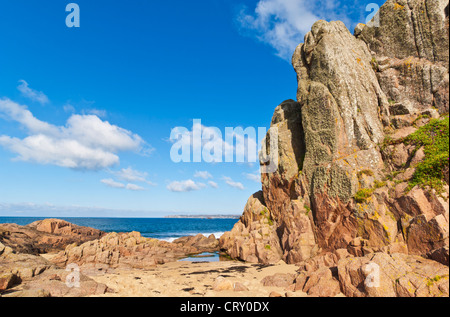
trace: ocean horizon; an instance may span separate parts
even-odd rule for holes
[[[171,242],[181,237],[202,234],[206,236],[213,234],[216,238],[220,238],[224,233],[231,230],[238,219],[228,219],[216,218],[212,219],[204,218],[116,218],[86,217],[58,217],[58,219],[67,221],[76,225],[90,227],[107,232],[130,232],[135,231],[140,232],[142,236]],[[13,223],[24,226],[36,221],[52,218],[54,217],[0,217],[0,223]]]

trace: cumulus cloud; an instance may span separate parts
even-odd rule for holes
[[[68,113],[74,113],[76,111],[74,106],[68,103],[63,106],[63,110]]]
[[[196,171],[194,175],[195,178],[201,178],[206,180],[207,179],[213,178],[211,174],[207,171]]]
[[[261,182],[261,175],[259,170],[254,173],[243,173],[246,178],[255,182]]]
[[[101,119],[94,115],[71,115],[64,126],[56,126],[40,120],[33,116],[26,106],[20,105],[6,98],[0,98],[0,114],[10,120],[16,121],[27,130],[28,136],[22,139],[4,135],[0,135],[0,145],[17,154],[16,160],[35,162],[41,164],[48,164],[75,169],[98,170],[113,166],[119,163],[118,153],[125,151],[134,151],[138,153],[147,151],[149,147],[140,136]]]
[[[124,168],[118,171],[112,171],[110,172],[119,178],[119,179],[130,182],[139,182],[146,183],[150,185],[155,185],[154,183],[148,180],[148,173],[146,172],[142,172],[134,169],[130,167],[126,168]]]
[[[135,184],[131,184],[131,183],[126,185],[126,189],[133,191],[141,191],[145,190],[145,188]]]
[[[29,87],[29,84],[24,80],[20,80],[19,83],[20,83],[17,88],[22,94],[24,96],[34,101],[38,102],[42,104],[47,104],[49,101],[48,97],[42,92],[41,91],[37,91]]]
[[[84,113],[93,115],[97,116],[101,118],[103,118],[107,116],[107,114],[106,110],[98,109],[88,109],[90,110],[85,110],[83,111]]]
[[[141,191],[145,190],[145,188],[135,184],[129,183],[125,185],[125,184],[118,182],[112,179],[102,179],[101,182],[102,183],[109,187],[114,188],[121,189],[125,189],[133,191]]]
[[[167,189],[173,192],[188,192],[200,190],[201,188],[205,187],[205,184],[200,183],[196,183],[196,182],[190,179],[189,180],[179,181],[174,181],[170,183],[167,187]]]
[[[210,187],[217,189],[218,188],[218,184],[216,182],[212,181],[208,181],[208,185],[210,185]]]
[[[112,179],[105,179],[101,180],[101,182],[109,187],[116,188],[124,188],[126,187],[125,184],[117,182]]]
[[[229,186],[237,189],[244,190],[245,188],[243,184],[242,183],[233,181],[230,177],[223,177],[223,179],[228,186],[229,184]]]
[[[247,35],[255,37],[260,41],[273,47],[276,51],[276,55],[290,62],[293,53],[297,45],[303,41],[304,36],[315,22],[320,19],[332,20],[339,19],[348,22],[345,12],[347,8],[338,1],[332,0],[318,0],[314,1],[302,0],[260,0],[257,4],[253,12],[249,13],[249,9],[245,6],[237,17],[237,21],[243,32]]]

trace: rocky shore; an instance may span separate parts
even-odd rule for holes
[[[275,110],[270,126],[278,132],[278,149],[270,149],[270,131],[267,136],[265,157],[278,157],[278,171],[261,176],[261,190],[250,197],[239,220],[231,231],[218,239],[201,235],[178,239],[172,243],[143,237],[138,233],[106,233],[90,228],[79,227],[61,220],[50,219],[24,226],[0,223],[0,296],[212,296],[335,297],[449,297],[449,1],[387,0],[378,13],[379,24],[358,25],[352,35],[342,22],[317,21],[295,51],[292,60],[298,83],[297,100],[285,100]],[[196,253],[220,251],[234,260],[214,263],[183,262],[177,261]],[[79,269],[80,283],[77,287],[70,287],[74,271],[65,271],[71,266]]]
[[[213,236],[207,237],[200,235],[181,238],[171,243],[142,237],[139,233],[98,233],[102,238],[91,240],[92,236],[84,236],[78,232],[91,234],[94,229],[78,227],[56,219],[48,219],[37,225],[21,226],[0,224],[0,297],[81,297],[87,296],[128,297],[145,296],[180,297],[198,296],[239,297],[272,297],[401,296],[449,296],[448,266],[422,257],[398,253],[370,253],[364,256],[353,256],[345,249],[325,253],[295,264],[287,264],[282,260],[267,264],[235,261],[205,262],[202,256],[191,262],[178,260],[204,252],[218,252],[220,242]],[[69,243],[58,252],[54,248],[48,253],[35,254],[36,247],[13,249],[17,242],[16,237],[26,230],[35,233],[36,237],[49,236]],[[373,262],[381,268],[378,288],[367,288],[363,286],[370,272],[363,269]],[[63,226],[77,227],[77,231],[67,230],[60,233],[41,231],[35,228],[55,228]],[[71,242],[70,235],[75,234],[83,242]],[[79,285],[74,284],[73,275],[78,274]],[[4,227],[17,230],[5,232]],[[41,239],[35,243],[41,245]]]
[[[106,233],[95,229],[77,226],[62,220],[54,219],[48,219],[23,226],[12,224],[0,224],[0,295],[5,297],[38,296],[90,296],[114,293],[113,289],[105,284],[96,282],[91,276],[97,276],[101,273],[108,274],[117,270],[134,270],[138,271],[153,270],[159,265],[176,261],[194,254],[218,251],[218,241],[213,235],[206,237],[202,235],[180,238],[171,243],[164,241],[142,237],[139,232],[123,233]],[[78,273],[80,282],[77,287],[73,287],[71,277]]]

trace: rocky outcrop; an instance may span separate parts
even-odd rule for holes
[[[344,250],[339,250],[332,253],[327,253],[313,258],[299,264],[300,268],[296,277],[285,289],[292,292],[303,292],[315,297],[334,297],[341,293],[349,297],[449,297],[449,278],[448,267],[434,261],[425,259],[419,256],[408,255],[401,253],[371,253],[362,257],[354,257]]]
[[[114,291],[102,284],[96,282],[88,276],[119,268],[132,269],[148,269],[160,264],[181,259],[193,254],[218,251],[219,242],[212,234],[208,237],[201,235],[180,238],[171,243],[164,241],[142,237],[139,232],[123,233],[105,233],[95,229],[77,226],[61,220],[53,219],[49,219],[22,226],[11,224],[2,224],[0,248],[0,296],[9,297],[75,297],[99,295]],[[233,284],[234,290],[238,291],[246,289],[241,284]],[[74,286],[71,279],[76,272],[79,284]]]
[[[99,230],[87,227],[83,227],[72,224],[62,220],[54,219],[48,219],[35,222],[26,226],[20,226],[16,224],[0,224],[0,242],[6,246],[10,247],[16,252],[39,255],[39,254],[63,250],[66,246],[74,243],[79,244],[102,237],[105,233]]]
[[[423,257],[401,254],[392,254],[378,253],[359,258],[354,258],[350,257],[340,261],[338,265],[339,279],[343,293],[347,296],[359,297],[448,297],[449,293],[448,268],[440,263],[422,258]],[[370,273],[377,279],[371,281]]]
[[[448,75],[449,63],[448,41],[449,37],[448,12],[448,1],[443,0],[423,1],[399,1],[389,0],[380,8],[379,17],[379,26],[365,26],[357,37],[366,43],[373,53],[373,62],[377,70],[377,74],[381,86],[389,98],[398,105],[402,105],[403,111],[394,115],[404,115],[434,107],[442,114],[448,112],[449,79]]]
[[[190,254],[202,253],[204,249],[198,249],[192,245],[183,245],[179,240],[179,243],[171,243],[160,240],[142,237],[140,233],[135,232],[129,233],[110,233],[97,240],[87,242],[78,246],[77,244],[70,245],[51,260],[55,264],[64,267],[69,264],[73,263],[85,268],[130,268],[145,269],[153,267],[158,264],[162,264],[180,259],[186,257]],[[212,239],[204,239],[210,243]]]
[[[171,243],[179,245],[184,248],[195,248],[199,252],[210,252],[210,253],[214,252],[219,251],[219,242],[213,234],[207,237],[201,234],[197,234],[196,236],[192,236],[182,237],[175,240]]]
[[[40,256],[29,254],[15,253],[10,247],[6,247],[0,243],[0,296],[7,297],[77,297],[103,294],[109,291],[106,285],[100,284],[85,276],[82,272],[78,272],[79,280],[77,287],[67,283],[67,278],[71,271],[57,266]]]
[[[381,264],[404,266],[408,281],[417,286],[413,293],[417,296],[435,296],[437,291],[424,292],[411,275],[416,270],[431,279],[427,268],[448,265],[449,225],[448,148],[448,114],[449,64],[448,1],[388,0],[378,12],[380,24],[358,25],[353,36],[342,22],[317,21],[294,52],[292,61],[298,80],[297,100],[287,100],[275,108],[270,130],[278,132],[278,152],[266,146],[260,157],[278,156],[278,170],[273,173],[262,173],[262,192],[251,197],[238,224],[220,240],[220,245],[231,257],[252,262],[274,263],[281,259],[289,263],[305,263],[316,270],[306,272],[299,278],[298,289],[322,296],[332,296],[342,290],[348,263],[338,265],[339,257],[352,256],[359,263],[366,263],[371,255]],[[252,236],[254,222],[246,221],[262,210],[271,217],[270,239],[277,254],[281,255],[270,260],[256,252],[243,252],[254,249],[261,240]],[[332,270],[318,269],[326,264],[308,263],[309,259],[321,259],[336,268]],[[403,297],[403,291],[388,289],[386,294]],[[358,292],[344,291],[347,296],[360,296]],[[276,134],[268,133],[265,145]],[[437,288],[443,292],[445,278]],[[366,291],[367,296],[381,295]]]
[[[67,236],[82,237],[80,238],[86,240],[89,239],[97,239],[102,237],[105,233],[97,229],[86,227],[76,225],[63,220],[57,219],[44,219],[46,220],[37,221],[27,225],[27,227],[36,229],[38,231],[53,234]]]
[[[228,254],[233,258],[249,262],[273,263],[279,261],[282,256],[282,251],[276,231],[276,227],[273,222],[272,217],[268,209],[264,205],[264,200],[262,196],[262,192],[258,192],[249,198],[240,221],[236,223],[232,230],[221,236],[220,241],[221,248],[227,250]]]

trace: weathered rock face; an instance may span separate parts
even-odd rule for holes
[[[448,267],[437,262],[425,259],[423,257],[398,253],[389,254],[385,253],[372,253],[359,257],[352,256],[343,248],[333,253],[329,252],[312,258],[299,264],[298,275],[267,276],[260,281],[265,285],[269,283],[282,287],[291,292],[302,292],[314,297],[333,297],[342,294],[351,297],[449,297],[449,272]]]
[[[239,221],[230,232],[226,232],[219,240],[221,249],[226,251],[232,258],[248,262],[273,263],[278,262],[282,256],[282,252],[278,236],[277,237],[276,226],[273,222],[272,217],[269,211],[264,205],[264,201],[262,196],[262,192],[259,192],[250,197],[245,207],[244,213]]]
[[[22,226],[11,224],[1,224],[0,261],[0,296],[11,297],[75,297],[99,295],[112,291],[102,284],[96,282],[86,275],[117,268],[128,268],[147,269],[156,265],[180,259],[192,254],[218,251],[218,240],[212,235],[208,237],[201,235],[181,238],[172,243],[154,239],[144,238],[138,232],[124,233],[111,233],[107,234],[98,230],[86,227],[81,227],[56,219],[49,219]],[[74,268],[71,266],[75,266],[79,281],[79,285],[75,286],[67,281]],[[56,252],[60,253],[44,255],[50,259],[48,260],[39,254],[43,253]],[[234,285],[236,291],[244,287]]]
[[[403,115],[429,108],[433,106],[441,113],[448,113],[449,61],[448,45],[449,47],[448,1],[442,0],[417,1],[405,0],[399,1],[389,0],[380,8],[379,15],[380,23],[378,27],[372,26],[365,26],[358,37],[368,44],[369,49],[374,52],[373,60],[381,87],[393,103],[401,104],[404,109]]]
[[[354,258],[350,257],[343,260],[339,261],[338,266],[339,278],[342,290],[345,295],[355,297],[421,297],[440,296],[447,297],[449,293],[448,267],[436,262],[425,259],[421,257],[402,254],[394,254],[390,255],[383,253],[379,253],[360,258]],[[376,274],[376,280],[371,280],[369,274]],[[375,273],[379,271],[379,275]]]
[[[71,272],[57,266],[40,256],[33,255],[29,254],[15,253],[11,248],[3,246],[3,252],[0,252],[0,295],[7,297],[61,297],[65,296],[72,297],[76,297],[103,294],[109,290],[105,285],[97,283],[79,271],[79,285],[72,287],[73,285],[66,283],[66,278]],[[0,251],[2,247],[0,243]]]
[[[430,0],[426,1],[404,0],[397,1],[389,0],[380,8],[379,15],[379,25],[366,26],[362,31],[361,35],[371,50],[381,55],[388,56],[400,59],[406,58],[411,56],[429,60],[433,62],[441,62],[448,66],[449,54],[448,49],[448,1],[442,0]]]
[[[0,224],[0,242],[7,246],[11,247],[16,252],[32,254],[39,254],[63,250],[66,246],[74,243],[79,244],[102,237],[105,233],[99,230],[91,228],[78,226],[62,220],[54,219],[48,219],[35,222],[26,226],[20,226],[16,224]]]
[[[342,22],[317,21],[294,53],[292,61],[298,80],[297,101],[288,100],[276,107],[270,129],[278,129],[278,169],[275,173],[262,173],[262,194],[258,204],[247,203],[243,217],[233,230],[219,241],[221,246],[231,257],[253,262],[263,262],[256,252],[250,252],[252,256],[243,256],[237,246],[246,246],[242,250],[254,250],[257,239],[245,239],[252,225],[247,219],[265,208],[271,216],[271,239],[281,259],[289,263],[300,263],[319,255],[342,250],[353,256],[363,257],[378,251],[390,255],[398,253],[427,257],[448,265],[448,239],[449,207],[448,166],[441,174],[444,185],[439,192],[426,186],[410,186],[410,182],[419,166],[428,156],[422,145],[408,141],[410,136],[433,119],[443,120],[448,113],[449,68],[448,61],[448,1],[441,0],[427,1],[387,1],[379,11],[380,27],[359,25],[352,36]],[[320,272],[321,280],[337,280],[335,272]],[[273,155],[268,149],[262,157]],[[269,132],[266,141],[268,145],[271,136]]]

